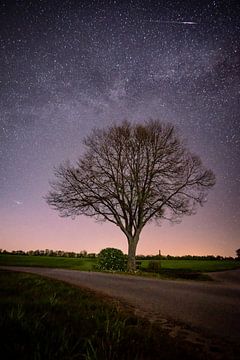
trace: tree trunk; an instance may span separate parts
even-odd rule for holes
[[[137,244],[138,244],[139,236],[135,236],[135,237],[128,238],[128,257],[127,270],[130,272],[134,272],[136,269],[136,260],[135,260]]]

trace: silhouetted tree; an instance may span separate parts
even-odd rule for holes
[[[200,158],[190,153],[176,134],[173,126],[150,120],[144,124],[132,124],[126,121],[119,125],[110,126],[106,129],[95,129],[84,141],[87,150],[74,166],[68,163],[59,166],[55,171],[55,181],[51,183],[51,190],[46,197],[48,204],[60,212],[60,216],[65,217],[69,216],[73,217],[84,214],[102,221],[109,221],[119,227],[127,237],[128,243],[128,269],[131,271],[135,269],[135,256],[140,234],[144,226],[152,220],[167,219],[171,221],[180,220],[183,215],[190,215],[195,213],[197,203],[202,205],[206,199],[207,191],[215,184],[215,178],[212,171],[205,169],[201,162]]]
[[[237,259],[240,260],[240,248],[236,250]]]

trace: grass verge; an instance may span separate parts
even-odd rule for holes
[[[108,360],[129,359],[189,359],[193,357],[193,350],[185,347],[178,341],[170,338],[157,327],[124,311],[120,306],[96,296],[90,292],[59,281],[53,280],[30,274],[0,271],[0,311],[1,351],[1,358],[6,359],[40,360],[83,359],[87,360],[100,359]],[[201,358],[194,350],[194,359]]]
[[[153,272],[147,272],[145,268],[139,271],[138,275],[149,277],[159,278],[159,279],[180,280],[185,280],[206,281],[212,281],[212,279],[209,275],[204,273],[200,271],[194,271],[190,269],[164,269],[164,268],[155,273]]]

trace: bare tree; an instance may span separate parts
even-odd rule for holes
[[[52,189],[46,197],[48,204],[60,212],[60,215],[65,217],[69,216],[74,217],[82,214],[113,223],[123,231],[128,241],[128,270],[132,272],[135,268],[135,259],[136,249],[141,231],[146,224],[153,220],[167,219],[171,221],[179,221],[183,215],[190,215],[195,213],[197,204],[202,205],[206,199],[207,191],[215,184],[215,176],[211,171],[204,168],[199,157],[192,155],[177,136],[173,126],[163,124],[159,121],[150,120],[144,124],[131,124],[125,120],[120,126],[115,125],[105,129],[95,129],[84,141],[87,150],[74,167],[68,163],[54,170],[56,179],[51,185]]]

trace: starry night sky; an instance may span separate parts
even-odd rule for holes
[[[171,226],[166,222],[160,227],[149,225],[144,229],[138,248],[138,253],[153,254],[161,250],[163,254],[181,255],[187,254],[235,256],[235,250],[240,247],[240,61],[240,5],[235,1],[69,1],[27,1],[0,1],[0,220],[0,248],[9,250],[52,249],[97,252],[108,246],[120,248],[126,252],[127,242],[119,229],[110,224],[96,224],[93,219],[82,217],[73,220],[59,218],[58,214],[49,208],[43,198],[49,189],[49,182],[53,177],[53,167],[68,159],[74,162],[83,153],[82,140],[94,127],[103,127],[126,119],[137,122],[152,118],[173,123],[192,151],[200,155],[204,164],[215,172],[218,182],[210,193],[208,201],[195,216],[184,218],[180,225]]]

